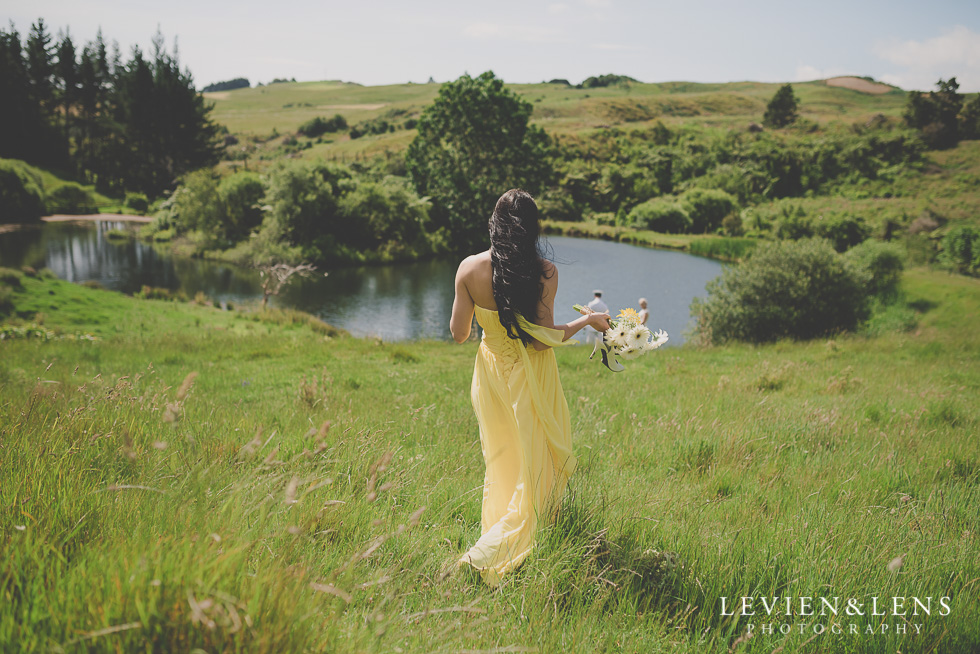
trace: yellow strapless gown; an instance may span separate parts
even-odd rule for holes
[[[518,566],[533,549],[538,522],[552,520],[576,461],[572,453],[569,409],[563,393],[553,349],[536,350],[508,337],[495,311],[476,306],[475,313],[484,334],[476,359],[471,388],[471,400],[478,420],[482,451],[486,465],[482,507],[481,538],[459,561],[479,569],[486,584],[497,586],[501,576]],[[521,327],[540,341],[552,346],[568,345],[574,341],[562,342],[563,331],[536,326],[519,317]]]

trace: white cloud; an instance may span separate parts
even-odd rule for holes
[[[506,25],[484,22],[468,24],[463,31],[464,35],[476,39],[484,40],[495,39],[533,43],[552,43],[558,41],[560,34],[558,30],[550,28],[541,28],[525,25]]]
[[[646,48],[639,46],[628,45],[624,44],[606,43],[594,43],[589,46],[594,49],[610,51],[636,52],[645,50]]]
[[[548,5],[547,10],[549,13],[554,15],[561,14],[568,10],[569,6],[564,3],[553,3]]]
[[[937,81],[942,78],[956,77],[962,93],[980,91],[980,34],[964,26],[957,26],[940,36],[919,41],[892,39],[878,41],[873,48],[874,54],[896,68],[880,76],[882,80],[905,89],[933,90]]]
[[[596,8],[607,8],[611,6],[611,0],[581,0],[585,6]]]

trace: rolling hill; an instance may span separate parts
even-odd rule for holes
[[[239,141],[228,149],[233,158],[265,159],[288,155],[346,160],[404,149],[416,135],[411,122],[438,95],[439,83],[368,86],[338,81],[314,82],[278,83],[260,87],[202,94],[214,105],[213,117]],[[781,84],[753,82],[718,83],[669,82],[648,84],[643,83],[584,89],[561,84],[511,84],[507,87],[534,105],[533,121],[552,134],[572,134],[608,126],[644,127],[660,120],[668,125],[689,122],[715,126],[742,125],[760,121],[766,104]],[[802,117],[817,124],[864,121],[876,114],[899,117],[906,102],[905,91],[863,78],[845,77],[792,84],[800,103]],[[353,139],[345,132],[291,143],[299,126],[318,115],[326,117],[341,114],[351,126],[374,120],[386,120],[395,131]]]

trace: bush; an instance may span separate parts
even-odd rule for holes
[[[813,224],[811,220],[804,210],[800,207],[785,206],[780,210],[780,215],[776,220],[773,230],[773,234],[780,239],[797,240],[814,236],[815,232]]]
[[[21,289],[24,274],[21,272],[13,269],[0,267],[0,285],[7,286],[17,289]]]
[[[341,227],[334,235],[339,243],[361,249],[378,247],[386,243],[395,243],[405,246],[415,245],[421,242],[429,229],[428,201],[422,200],[398,178],[389,177],[379,183],[362,181],[352,190],[341,198],[338,205],[338,211]]]
[[[140,291],[135,294],[135,297],[143,299],[150,299],[171,301],[178,302],[187,302],[188,298],[186,294],[183,290],[179,290],[173,291],[167,288],[161,287],[152,287],[147,285],[143,285]]]
[[[224,238],[234,242],[246,237],[255,229],[259,227],[263,219],[262,200],[266,191],[265,186],[258,174],[250,172],[239,172],[221,180],[217,189],[223,214],[221,218]]]
[[[843,252],[863,242],[870,236],[871,230],[869,226],[860,219],[852,216],[842,215],[835,215],[825,219],[820,219],[814,222],[816,235],[825,238],[830,241],[838,252]]]
[[[304,123],[298,128],[298,132],[303,135],[310,138],[314,138],[326,133],[332,133],[342,131],[348,127],[346,119],[341,114],[336,114],[331,118],[327,119],[322,117],[316,117]]]
[[[546,190],[536,200],[542,217],[549,220],[574,222],[581,221],[585,211],[585,207],[576,201],[571,194],[558,190]]]
[[[43,185],[40,175],[36,170],[21,161],[0,159],[0,223],[15,223],[36,221],[44,214],[45,210],[43,195]]]
[[[148,211],[149,203],[147,196],[142,193],[127,193],[125,197],[124,206],[128,209],[142,215]]]
[[[872,296],[885,297],[893,296],[897,290],[898,284],[905,266],[906,255],[902,248],[895,244],[872,240],[868,240],[845,252],[845,256],[866,278],[868,291]]]
[[[940,263],[953,271],[965,274],[977,274],[980,270],[980,228],[966,225],[952,227],[943,238],[941,244],[941,252],[939,258]]]
[[[638,205],[629,213],[629,218],[634,226],[638,228],[651,230],[663,233],[684,233],[690,231],[692,226],[692,221],[686,210],[678,203],[664,200],[652,199]]]
[[[695,188],[684,193],[681,197],[681,201],[691,220],[691,231],[698,233],[704,233],[718,229],[725,217],[738,209],[737,200],[731,195],[722,190]]]
[[[68,182],[56,189],[48,195],[46,203],[47,211],[52,214],[64,214],[77,215],[98,213],[98,207],[91,193],[76,183]]]
[[[696,298],[692,305],[692,313],[698,318],[694,334],[704,341],[717,344],[735,340],[759,343],[784,338],[808,339],[853,329],[868,315],[867,278],[823,239],[806,239],[799,241],[785,241],[760,244],[743,264],[725,268],[723,275],[707,284],[708,298]]]

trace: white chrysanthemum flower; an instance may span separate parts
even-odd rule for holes
[[[642,325],[638,325],[629,330],[626,340],[626,344],[638,348],[642,350],[650,338],[650,330],[646,327]]]
[[[668,334],[662,330],[653,333],[653,338],[645,347],[645,349],[650,350],[656,349],[660,347],[668,341]]]
[[[627,360],[635,359],[640,356],[643,352],[642,348],[631,345],[627,345],[618,352],[619,356]]]
[[[607,343],[618,349],[624,347],[627,343],[629,332],[627,328],[622,324],[618,324],[605,332],[605,339]]]

